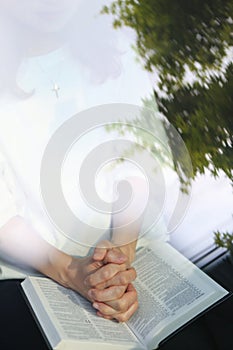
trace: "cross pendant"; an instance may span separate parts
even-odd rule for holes
[[[55,83],[54,84],[52,91],[55,92],[56,97],[59,98],[59,94],[58,93],[60,89],[59,85]]]

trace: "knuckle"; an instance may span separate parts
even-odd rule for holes
[[[91,297],[95,300],[99,299],[98,298],[98,291],[96,289],[92,289],[91,292]]]
[[[90,276],[88,282],[89,286],[91,287],[95,287],[96,286],[96,282],[94,276]]]
[[[122,323],[127,321],[128,319],[127,315],[125,314],[121,314],[116,317],[118,321]]]
[[[109,265],[107,269],[106,267],[102,272],[102,277],[104,280],[108,280],[109,279],[111,275],[111,270]]]
[[[132,268],[133,278],[134,281],[137,277],[137,273],[135,269],[136,268]]]
[[[136,290],[133,292],[134,294],[133,293],[134,301],[138,301],[138,295]]]
[[[116,300],[113,305],[113,307],[116,311],[120,311],[120,305],[119,300]]]
[[[106,316],[108,316],[107,308],[106,308],[104,304],[100,304],[102,305],[99,305],[99,311]]]
[[[98,284],[94,287],[97,289],[102,290],[106,288],[107,286],[108,288],[108,284],[105,282],[103,282]]]
[[[126,300],[122,300],[120,304],[120,308],[123,312],[126,311],[127,311],[128,307],[128,302]]]
[[[118,306],[120,302],[120,300],[117,300],[121,298],[124,293],[124,289],[123,291],[122,288],[119,286],[115,286],[117,287],[110,288],[110,292],[112,300],[115,300],[115,302]]]
[[[128,278],[123,274],[122,273],[119,277],[119,280],[120,284],[124,285],[128,284]]]
[[[92,279],[91,275],[90,277],[89,275],[85,280],[85,284],[88,286],[93,286]]]
[[[135,269],[131,269],[129,275],[129,283],[133,282],[136,278],[136,273]]]
[[[125,288],[121,286],[118,286],[117,289],[117,295],[119,299],[124,293],[125,291]]]

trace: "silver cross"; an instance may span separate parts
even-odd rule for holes
[[[58,93],[60,89],[59,85],[55,83],[54,84],[52,91],[55,92],[56,97],[59,98],[59,94]]]

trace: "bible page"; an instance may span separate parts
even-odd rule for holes
[[[228,292],[209,277],[181,254],[167,243],[160,242],[152,249],[146,246],[138,250],[134,265],[138,276],[135,285],[138,292],[139,300],[139,308],[128,322],[129,326],[141,341],[148,345],[149,349],[156,348],[161,341],[170,334],[228,293]]]
[[[30,277],[27,281],[29,280],[33,287],[33,291],[29,300],[41,324],[42,328],[53,348],[60,349],[59,343],[61,340],[61,350],[64,343],[69,344],[69,349],[76,349],[78,343],[80,349],[87,349],[95,346],[95,349],[124,349],[143,349],[144,347],[129,328],[126,324],[108,320],[98,317],[90,302],[75,292],[69,289],[63,287],[49,279],[45,278]],[[45,311],[51,321],[50,323],[46,320]],[[25,282],[22,283],[24,290],[30,289],[24,287]],[[36,298],[39,299],[36,306]],[[50,328],[52,323],[53,329]]]

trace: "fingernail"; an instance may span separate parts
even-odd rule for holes
[[[94,252],[93,257],[94,261],[96,259],[97,260],[101,259],[102,260],[104,255],[106,255],[102,253],[104,252]]]
[[[87,294],[88,294],[89,297],[92,297],[92,290],[89,290]]]
[[[95,309],[99,309],[99,305],[97,303],[93,303],[92,305]]]

